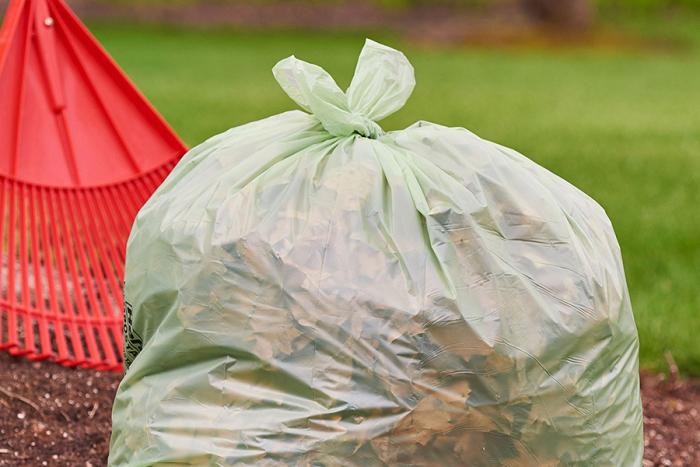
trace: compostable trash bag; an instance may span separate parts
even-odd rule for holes
[[[384,132],[376,122],[401,108],[414,88],[413,68],[401,52],[367,40],[348,91],[344,93],[323,69],[290,56],[274,66],[274,75],[287,94],[303,108],[231,129],[191,150],[138,214],[129,240],[126,269],[125,357],[128,367],[114,403],[110,464],[140,466],[164,463],[206,465],[329,466],[433,465],[437,466],[530,465],[640,466],[643,448],[638,373],[638,342],[619,250],[611,225],[602,208],[581,191],[514,151],[481,139],[467,130],[419,122],[402,131]]]

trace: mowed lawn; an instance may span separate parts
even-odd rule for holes
[[[631,32],[673,37],[685,40],[684,45],[666,50],[599,49],[499,50],[459,48],[438,49],[407,43],[391,36],[369,35],[404,50],[416,68],[417,88],[404,109],[381,124],[385,129],[399,129],[421,119],[452,126],[465,127],[483,137],[510,146],[578,186],[604,206],[612,220],[621,245],[640,337],[642,367],[665,369],[664,352],[669,350],[684,373],[700,375],[700,18],[650,23],[654,26],[627,25]],[[292,54],[327,68],[343,88],[347,85],[365,34],[206,31],[96,24],[94,32],[189,145],[195,145],[219,131],[296,107],[275,83],[270,70],[277,60]]]

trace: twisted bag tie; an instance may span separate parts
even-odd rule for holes
[[[330,134],[341,137],[356,134],[375,139],[385,133],[376,122],[399,110],[405,103],[411,94],[415,85],[414,70],[403,53],[391,48],[367,39],[359,58],[351,84],[345,94],[338,86],[330,75],[321,67],[303,61],[291,56],[277,63],[273,69],[274,76],[285,92],[301,107],[315,116]]]

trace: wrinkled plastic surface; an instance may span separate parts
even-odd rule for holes
[[[638,376],[638,342],[618,245],[605,211],[576,188],[512,150],[481,139],[466,130],[421,122],[401,131],[384,133],[375,122],[402,107],[414,87],[413,70],[403,54],[368,40],[362,52],[352,84],[345,94],[322,69],[290,57],[276,65],[274,75],[288,94],[309,113],[293,111],[229,130],[191,150],[139,214],[129,242],[126,275],[128,369],[114,402],[111,465],[148,465],[167,462],[201,465],[322,466],[437,465],[640,466],[643,446]]]

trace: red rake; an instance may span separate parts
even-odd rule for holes
[[[122,369],[123,275],[125,244],[136,213],[186,150],[184,145],[62,0],[18,0],[10,3],[0,36],[0,290],[0,348],[34,359],[52,359],[64,365],[114,370]]]

